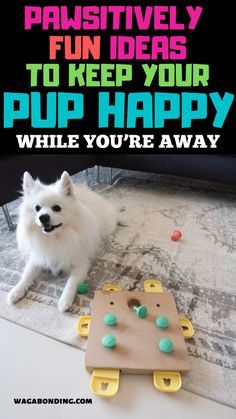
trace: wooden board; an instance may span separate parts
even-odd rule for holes
[[[142,374],[151,373],[154,371],[187,371],[191,368],[184,339],[173,295],[169,293],[122,292],[102,291],[96,291],[93,304],[92,315],[85,361],[86,368],[90,371],[96,368],[119,369],[123,373],[131,373]],[[133,298],[138,300],[141,305],[145,305],[149,311],[145,319],[138,318],[134,310],[128,306]],[[162,353],[158,345],[161,338],[170,338],[174,345],[174,350],[170,353]],[[104,348],[101,343],[101,340],[104,335],[114,335],[117,341],[117,345],[113,349]],[[155,321],[158,315],[163,315],[169,318],[169,326],[165,329],[161,329],[157,328]],[[103,320],[105,313],[114,313],[117,317],[117,325],[113,326],[108,326],[104,324]]]

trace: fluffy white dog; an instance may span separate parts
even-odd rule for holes
[[[91,261],[95,256],[102,239],[115,231],[119,218],[119,211],[109,202],[101,196],[82,185],[74,186],[68,173],[64,171],[59,181],[53,184],[45,185],[38,180],[34,181],[29,173],[25,171],[23,179],[23,201],[20,208],[20,213],[17,231],[17,238],[19,250],[26,256],[28,260],[19,283],[8,293],[8,301],[13,304],[24,296],[42,269],[50,269],[55,275],[61,271],[68,272],[68,280],[58,303],[59,310],[63,312],[69,309],[73,303],[77,290],[78,284],[86,279]]]

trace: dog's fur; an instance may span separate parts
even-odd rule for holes
[[[61,177],[55,184],[45,185],[38,180],[34,181],[29,173],[25,171],[23,179],[23,201],[20,208],[20,213],[17,231],[17,238],[19,250],[26,256],[28,260],[20,281],[8,294],[8,301],[13,304],[24,296],[42,269],[50,269],[55,275],[61,271],[68,272],[68,280],[58,303],[59,310],[63,312],[67,310],[72,306],[76,293],[78,284],[86,279],[91,261],[95,256],[102,239],[106,236],[114,232],[118,223],[119,213],[115,207],[101,196],[90,190],[85,186],[74,186],[67,171],[63,173]]]

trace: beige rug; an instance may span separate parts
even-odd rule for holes
[[[193,339],[187,343],[188,351],[191,358],[192,371],[183,377],[183,388],[206,397],[231,406],[236,406],[236,394],[235,390],[236,376],[236,343],[235,339],[236,311],[236,200],[234,194],[220,192],[216,186],[204,183],[177,180],[173,178],[150,175],[140,175],[136,177],[123,177],[117,184],[103,192],[109,199],[127,207],[124,216],[128,226],[120,227],[101,252],[92,267],[87,281],[90,289],[88,295],[78,296],[70,312],[62,315],[57,309],[57,303],[65,282],[63,278],[52,278],[46,274],[42,275],[26,297],[14,307],[6,305],[6,294],[18,280],[23,266],[16,247],[14,233],[9,233],[1,216],[0,221],[0,253],[0,316],[38,332],[82,349],[86,349],[86,340],[77,336],[76,329],[77,318],[81,315],[89,314],[94,291],[106,283],[113,282],[118,283],[126,290],[143,290],[143,280],[147,278],[160,278],[165,288],[174,294],[179,312],[192,320],[196,333]],[[170,234],[175,229],[180,229],[184,237],[178,242],[170,241]],[[11,204],[11,211],[17,211],[18,201]]]

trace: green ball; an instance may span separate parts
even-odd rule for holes
[[[161,315],[157,317],[156,320],[156,326],[163,329],[163,328],[167,328],[169,325],[169,321],[167,317]]]
[[[159,343],[159,347],[162,352],[167,353],[171,352],[174,348],[173,344],[171,340],[167,338],[162,338],[164,339],[161,339]]]
[[[107,313],[104,317],[104,323],[109,326],[113,326],[117,324],[117,317],[115,315],[111,313]]]
[[[88,285],[84,283],[80,283],[79,285],[78,283],[77,289],[77,293],[82,294],[83,294],[87,293],[89,289]]]
[[[147,307],[145,306],[140,306],[138,307],[134,307],[135,310],[138,317],[141,318],[145,318],[147,315]]]
[[[116,340],[114,336],[110,335],[107,335],[103,336],[101,341],[103,346],[107,348],[113,348],[116,344]]]

